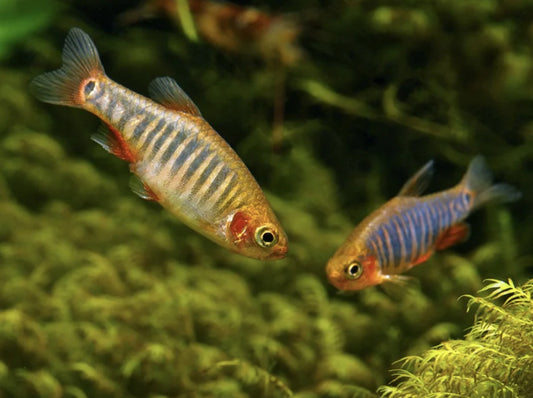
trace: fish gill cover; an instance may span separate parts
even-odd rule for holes
[[[7,397],[79,398],[90,397],[346,397],[463,395],[526,397],[531,395],[530,331],[532,265],[529,246],[533,235],[530,159],[532,152],[532,77],[530,2],[450,1],[397,3],[389,0],[334,2],[264,1],[253,4],[265,13],[288,15],[300,25],[300,59],[288,65],[250,53],[232,53],[202,38],[192,42],[163,15],[119,26],[120,16],[129,11],[130,3],[97,0],[92,2],[73,1],[12,43],[0,69],[0,395]],[[134,91],[146,94],[149,81],[156,76],[173,76],[202,110],[202,114],[236,150],[266,192],[290,239],[290,256],[279,263],[265,263],[232,255],[193,233],[156,206],[136,198],[128,189],[128,170],[89,140],[99,124],[91,115],[37,103],[28,93],[28,82],[38,74],[57,67],[64,35],[73,25],[84,29],[98,42],[107,73]],[[472,236],[468,242],[441,253],[409,273],[421,281],[418,286],[395,298],[374,287],[350,296],[341,296],[325,281],[324,264],[357,222],[392,196],[418,167],[433,158],[439,171],[431,187],[436,190],[454,184],[474,155],[484,154],[498,180],[508,182],[524,192],[521,201],[508,206],[483,209],[471,218]],[[472,295],[470,308],[480,308],[475,322],[459,296]],[[388,371],[402,357],[407,357],[405,370]],[[474,372],[458,375],[450,366],[451,362]],[[485,284],[486,290],[478,297],[484,279],[499,279]],[[474,327],[464,340],[460,338],[474,321]]]

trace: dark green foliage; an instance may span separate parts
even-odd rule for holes
[[[456,298],[479,290],[485,278],[531,280],[532,198],[529,158],[532,152],[531,79],[531,2],[378,0],[257,2],[264,10],[290,12],[302,24],[301,44],[306,57],[286,73],[283,143],[276,154],[271,150],[272,112],[279,70],[242,54],[227,54],[202,42],[193,42],[163,18],[120,27],[115,23],[129,1],[65,1],[51,29],[39,37],[27,35],[48,22],[56,9],[49,6],[38,19],[29,7],[17,17],[36,24],[9,44],[9,67],[0,67],[0,397],[85,398],[93,397],[150,398],[252,397],[339,398],[374,397],[378,385],[397,385],[381,389],[382,394],[407,396],[401,390],[419,382],[437,365],[446,365],[460,353],[474,373],[440,380],[466,390],[473,377],[490,376],[492,382],[474,387],[484,396],[526,396],[531,378],[527,329],[515,327],[531,320],[520,305],[530,293],[531,282],[519,288],[495,281],[487,298],[470,298],[470,307],[478,305],[477,321],[465,340],[456,340],[472,322]],[[95,117],[79,110],[40,104],[29,96],[27,82],[38,74],[58,67],[65,33],[73,26],[80,26],[94,38],[109,77],[144,95],[151,78],[168,75],[176,79],[213,126],[234,147],[265,190],[291,241],[287,260],[265,263],[233,255],[180,224],[158,206],[135,197],[128,189],[129,167],[88,140],[99,124]],[[471,241],[439,253],[408,273],[420,282],[394,293],[373,287],[353,295],[339,294],[326,282],[324,264],[359,220],[398,191],[408,177],[431,158],[437,159],[433,191],[457,183],[472,156],[483,153],[498,179],[519,187],[524,199],[505,207],[482,209],[472,217]],[[390,381],[390,365],[406,355],[410,359],[404,384]]]
[[[40,1],[24,0],[2,0],[0,3],[0,59],[6,58],[13,46],[19,42],[24,40],[28,34],[49,24],[52,20],[57,11],[58,6],[55,0],[44,0]]]

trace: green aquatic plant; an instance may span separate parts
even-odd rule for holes
[[[389,383],[391,363],[404,356],[423,358],[442,342],[441,350],[427,357],[451,358],[453,350],[467,354],[472,342],[486,362],[465,356],[474,367],[495,377],[500,364],[514,365],[515,352],[498,357],[505,347],[487,345],[507,321],[490,320],[481,335],[458,340],[472,321],[456,298],[480,290],[483,278],[531,279],[529,248],[532,236],[530,178],[525,162],[533,152],[530,112],[529,33],[531,2],[419,1],[368,0],[341,2],[258,2],[261,9],[321,16],[308,27],[302,18],[307,57],[287,75],[284,145],[276,155],[271,151],[272,76],[256,63],[199,46],[158,21],[110,30],[116,16],[130,6],[119,2],[75,0],[64,4],[55,26],[43,37],[17,42],[23,51],[0,71],[0,361],[0,396],[14,398],[243,398],[254,397],[337,398],[376,397],[376,387]],[[66,31],[73,26],[81,26],[102,43],[102,53],[109,75],[142,94],[155,75],[174,76],[212,124],[236,150],[265,190],[290,238],[289,258],[277,263],[264,263],[231,255],[183,226],[156,204],[140,200],[128,190],[128,167],[89,141],[99,123],[91,114],[39,104],[28,94],[27,84],[35,75],[56,67]],[[435,255],[426,263],[408,272],[420,282],[396,298],[375,287],[350,296],[337,293],[328,283],[323,272],[326,261],[359,220],[396,193],[407,177],[430,158],[437,160],[434,190],[456,183],[469,160],[478,152],[486,155],[497,177],[523,190],[523,200],[511,206],[484,209],[473,216],[470,241]],[[496,306],[510,296],[485,300],[517,319],[530,319],[507,306]],[[510,370],[508,389],[523,381]],[[400,394],[401,381],[387,387]],[[408,363],[413,379],[419,374]]]
[[[463,340],[449,340],[425,352],[421,355],[407,357],[400,361],[402,367],[394,371],[396,386],[384,386],[379,389],[382,397],[394,398],[399,397],[473,397],[502,397],[525,398],[530,396],[533,391],[533,279],[518,287],[511,281],[490,280],[480,292],[487,293],[485,297],[467,296],[468,300],[467,311],[476,308],[474,325]]]
[[[10,51],[16,44],[24,39],[33,32],[51,23],[52,19],[56,15],[58,8],[56,0],[33,1],[29,0],[2,0],[0,3],[0,59],[6,58]]]

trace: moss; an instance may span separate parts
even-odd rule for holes
[[[0,73],[0,386],[1,396],[86,398],[265,397],[331,398],[376,397],[375,389],[381,385],[380,394],[405,394],[404,388],[430,388],[430,381],[486,396],[494,392],[522,397],[529,386],[526,347],[512,345],[513,328],[529,316],[520,312],[519,297],[501,306],[494,305],[530,288],[493,282],[486,298],[470,298],[472,307],[482,309],[466,340],[459,340],[463,330],[473,323],[456,298],[480,290],[483,278],[530,280],[533,271],[529,249],[533,236],[531,209],[531,49],[531,2],[455,1],[440,2],[371,0],[341,2],[289,0],[283,3],[265,0],[256,5],[268,12],[292,12],[302,27],[301,44],[306,55],[285,72],[285,87],[279,91],[279,70],[245,55],[229,55],[204,42],[194,43],[161,18],[116,28],[119,14],[128,11],[124,2],[74,1],[62,6],[40,37],[25,34],[9,44]],[[31,77],[58,66],[64,33],[72,26],[83,26],[96,41],[109,77],[144,95],[149,81],[160,74],[175,77],[212,125],[235,148],[263,188],[291,239],[288,259],[265,263],[231,254],[176,221],[156,204],[137,199],[128,189],[128,166],[89,141],[99,123],[94,116],[81,111],[37,103],[26,90]],[[483,209],[471,217],[472,233],[469,242],[439,253],[407,273],[419,282],[393,293],[374,287],[349,296],[337,293],[324,276],[324,264],[358,221],[395,194],[408,177],[431,157],[436,160],[435,190],[456,184],[470,159],[478,153],[485,155],[498,178],[523,190],[523,200],[509,206]],[[459,378],[446,366],[460,353],[478,378],[491,377],[490,382],[473,386],[471,373]],[[282,143],[273,150],[274,109],[284,103]],[[390,364],[407,355],[403,379],[391,382]],[[501,364],[520,366],[526,371],[501,373]],[[439,365],[442,371],[434,381],[425,374]],[[495,346],[497,337],[507,344]]]
[[[528,397],[533,389],[533,365],[531,341],[533,341],[533,319],[531,311],[532,304],[533,279],[521,286],[515,286],[511,279],[507,282],[492,280],[480,291],[487,293],[485,297],[468,296],[468,310],[476,308],[476,317],[474,325],[463,340],[453,340],[447,341],[419,356],[411,356],[400,361],[403,367],[394,371],[398,385],[394,387],[380,387],[382,397],[416,397],[457,396],[480,397],[493,396]]]

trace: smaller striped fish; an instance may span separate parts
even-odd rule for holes
[[[172,78],[167,77],[154,79],[149,88],[152,100],[140,95],[112,81],[105,73],[96,48],[89,36],[79,28],[72,28],[67,36],[62,55],[63,65],[60,69],[35,77],[30,86],[36,97],[44,102],[81,108],[95,114],[104,122],[103,129],[91,138],[107,150],[130,163],[130,169],[137,177],[132,187],[135,193],[145,199],[155,200],[191,228],[231,251],[253,258],[265,260],[284,258],[287,252],[287,238],[260,187],[239,157],[205,120],[196,106]]]
[[[491,185],[492,177],[482,157],[478,156],[472,160],[465,175],[459,184],[450,189],[421,197],[419,195],[425,190],[433,173],[433,161],[429,162],[423,167],[406,183],[397,196],[389,201],[369,215],[356,227],[348,238],[328,262],[326,269],[327,276],[331,284],[343,291],[359,290],[386,282],[401,282],[407,278],[399,274],[425,261],[437,250],[441,250],[465,240],[469,233],[469,226],[463,221],[473,210],[490,201],[498,201],[503,202],[517,200],[521,195],[517,190],[506,184]]]

